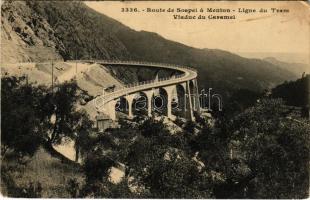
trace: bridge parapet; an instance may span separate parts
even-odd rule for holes
[[[94,103],[97,109],[104,106],[104,104],[110,101],[118,98],[121,96],[126,95],[140,91],[146,90],[150,88],[158,88],[162,86],[173,84],[175,84],[179,82],[185,82],[181,79],[186,75],[182,74],[174,77],[168,77],[162,78],[156,81],[154,80],[139,82],[131,84],[129,84],[122,88],[114,92],[104,95],[99,96],[95,99]]]
[[[128,84],[127,84],[122,88],[132,88],[142,85],[151,84],[156,82],[160,82],[168,80],[173,80],[181,78],[185,75],[183,74],[179,75],[174,76],[176,77],[167,77],[161,78],[157,80],[151,80],[139,82]]]
[[[179,68],[187,69],[192,71],[197,72],[197,70],[191,67],[180,65],[173,64],[169,63],[161,63],[142,61],[129,61],[111,60],[69,60],[72,62],[78,62],[91,63],[108,64],[115,64],[126,65],[124,64],[135,65],[152,66],[162,67],[164,68],[171,67],[176,69],[176,71],[178,67]]]

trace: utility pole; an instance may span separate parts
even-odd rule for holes
[[[29,82],[28,81],[28,74],[25,74],[26,78],[26,83],[27,87]]]
[[[54,82],[54,78],[53,65],[53,60],[52,63],[52,92],[53,94]]]
[[[76,65],[76,81],[77,79],[77,51],[75,51],[75,55]]]

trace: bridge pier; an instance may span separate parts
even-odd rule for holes
[[[148,91],[144,91],[142,92],[146,95],[148,102],[148,109],[147,107],[148,111],[147,109],[148,113],[148,117],[151,117],[152,115],[152,99],[154,94],[154,90],[146,90]]]
[[[167,95],[167,117],[171,119],[174,119],[175,117],[176,116],[172,115],[172,109],[171,105],[173,93],[173,90],[175,90],[176,86],[174,85],[170,86],[167,86],[162,88],[166,91]]]
[[[190,85],[189,82],[191,81],[187,81],[186,84],[186,93],[185,97],[186,95],[185,101],[186,103],[185,104],[186,108],[189,108],[187,109],[185,109],[185,114],[186,118],[187,118],[192,121],[194,121],[193,109],[192,102],[192,97],[190,89]],[[187,100],[188,98],[188,102]]]
[[[116,112],[115,107],[117,103],[117,100],[113,100],[109,102],[104,105],[104,111],[114,122],[116,119]]]
[[[196,102],[194,106],[194,111],[198,111],[196,112],[200,113],[200,104],[199,95],[198,86],[197,79],[194,79],[193,81],[194,85],[193,83],[194,87],[194,95],[195,93],[194,97],[194,101]]]
[[[158,82],[159,78],[159,71],[157,71],[155,77],[154,81],[157,82]]]
[[[187,109],[186,107],[187,101],[186,99],[187,97],[186,82],[182,82],[184,83],[178,84],[181,86],[184,93],[182,93],[179,95],[178,96],[179,100],[178,98],[179,107],[180,106],[179,108],[182,114],[181,117],[187,118],[186,117],[186,113]],[[177,93],[178,95],[178,90]]]
[[[128,104],[128,116],[129,118],[133,118],[133,114],[132,109],[133,100],[135,99],[136,95],[137,94],[129,94],[131,95],[126,95],[125,98],[127,100]]]

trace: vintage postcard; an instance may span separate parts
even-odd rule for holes
[[[301,199],[309,197],[310,123],[310,1],[71,1],[1,0],[1,198],[97,198],[162,199]]]

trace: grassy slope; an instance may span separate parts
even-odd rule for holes
[[[31,159],[29,163],[24,166],[17,164],[15,160],[7,160],[2,162],[2,166],[14,166],[15,168],[14,173],[10,173],[13,179],[18,186],[27,186],[31,182],[35,183],[39,181],[42,185],[42,197],[47,198],[54,197],[61,198],[66,198],[70,197],[66,190],[65,185],[70,178],[76,178],[80,182],[84,181],[82,175],[78,168],[68,164],[62,162],[58,159],[52,156],[45,150],[42,148],[40,148]],[[1,187],[1,193],[5,195],[7,194],[5,187]]]

